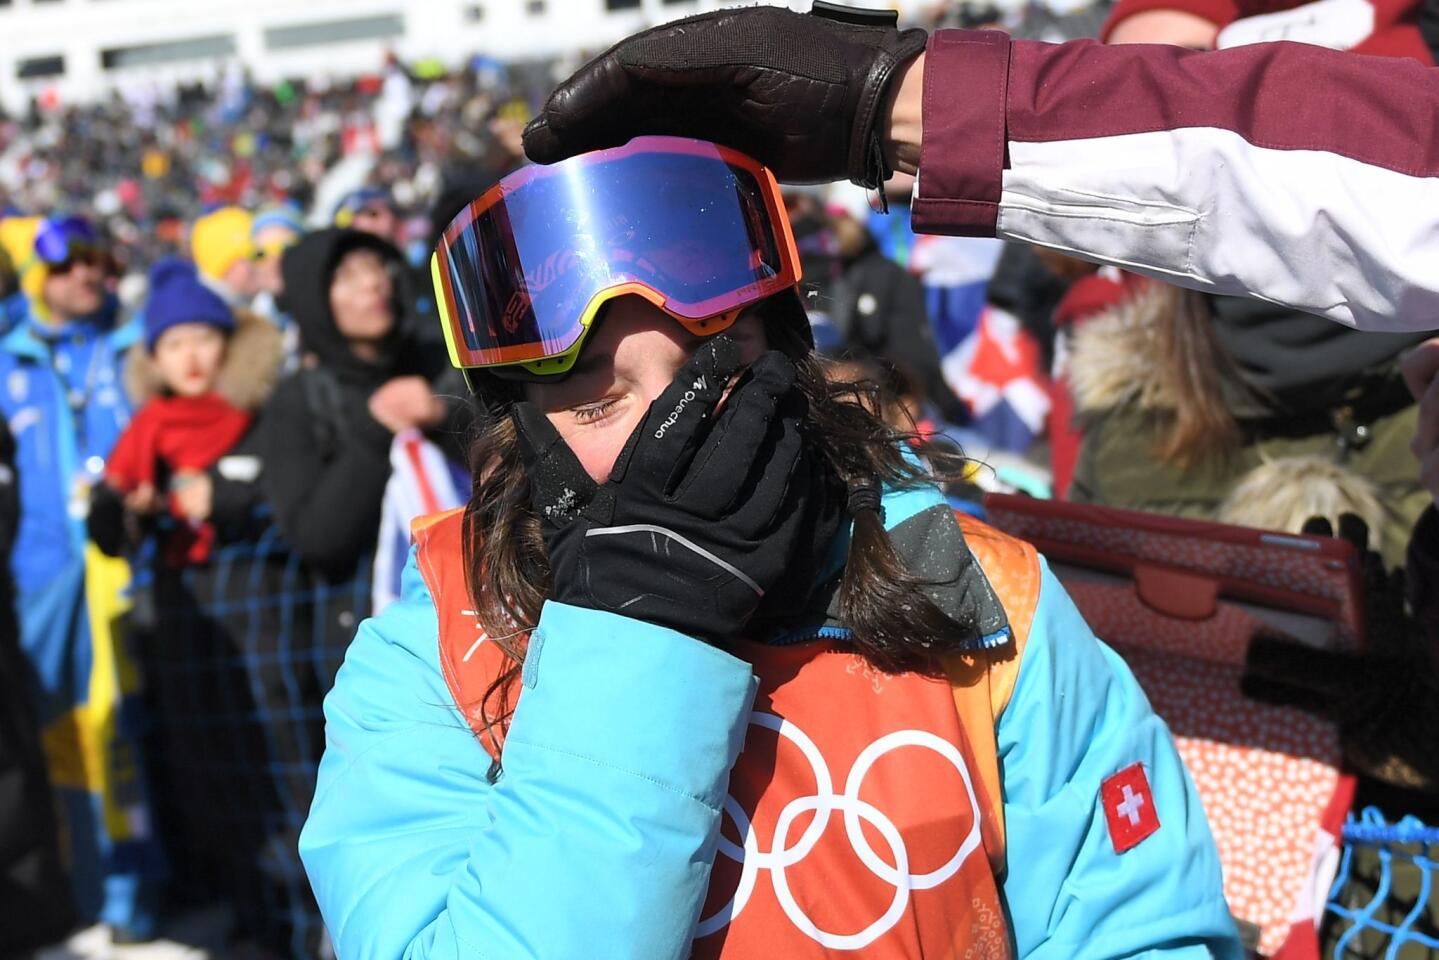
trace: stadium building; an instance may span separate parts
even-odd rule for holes
[[[479,53],[503,60],[531,60],[595,49],[646,25],[720,6],[722,0],[0,0],[0,103],[9,111],[21,111],[33,96],[63,103],[91,100],[132,84],[213,81],[234,64],[242,64],[258,82],[272,82],[291,77],[350,76],[379,69],[388,50],[408,61],[433,57],[454,66]]]

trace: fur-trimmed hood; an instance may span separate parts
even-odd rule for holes
[[[1189,295],[1157,283],[1140,291],[1129,301],[1085,320],[1072,334],[1067,375],[1076,410],[1081,416],[1102,417],[1105,412],[1124,407],[1160,414],[1178,411],[1185,387],[1164,352],[1173,341],[1165,335],[1164,325],[1185,321],[1178,311],[1194,306],[1181,298]],[[1357,514],[1367,523],[1377,550],[1386,513],[1375,483],[1332,455],[1263,456],[1263,463],[1237,476],[1214,515],[1222,522],[1298,534],[1311,517],[1325,517],[1337,528],[1339,517],[1346,513]]]
[[[429,362],[424,345],[418,339],[417,299],[412,285],[415,279],[400,253],[393,245],[374,235],[352,229],[326,229],[312,232],[284,252],[282,262],[285,307],[297,324],[302,352],[313,357],[340,379],[371,391],[392,377],[411,372],[428,372]],[[338,328],[330,304],[330,290],[336,269],[343,258],[355,249],[367,249],[377,254],[386,265],[393,284],[393,325],[389,334],[377,345],[377,358],[361,359]]]
[[[1179,386],[1169,378],[1170,367],[1164,360],[1160,326],[1174,310],[1174,293],[1160,284],[1151,284],[1139,290],[1131,300],[1084,320],[1070,336],[1067,380],[1078,413],[1097,413],[1133,403],[1145,411],[1173,410],[1177,407]]]
[[[1086,320],[1075,331],[1069,343],[1069,375],[1077,411],[1087,414],[1133,403],[1148,411],[1175,409],[1184,396],[1183,365],[1167,354],[1173,344],[1187,345],[1197,363],[1212,352],[1218,374],[1216,384],[1230,410],[1241,420],[1289,419],[1295,416],[1321,415],[1360,396],[1371,398],[1400,385],[1397,370],[1398,357],[1427,335],[1361,332],[1303,312],[1257,300],[1207,295],[1154,283],[1134,295],[1132,301]]]
[[[237,408],[249,411],[258,410],[268,398],[275,384],[283,360],[284,346],[282,332],[266,319],[244,308],[234,310],[236,327],[228,342],[225,357],[217,379],[217,391]],[[127,393],[136,409],[161,392],[162,382],[151,355],[142,342],[134,345],[127,354],[124,366],[124,384]]]

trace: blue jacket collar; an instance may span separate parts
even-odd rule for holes
[[[141,331],[139,321],[133,318],[125,322],[119,322],[119,303],[113,296],[107,298],[101,309],[89,317],[79,319],[59,328],[41,327],[27,301],[22,308],[23,314],[8,333],[0,340],[0,349],[13,355],[42,360],[48,353],[47,342],[77,334],[86,339],[104,338],[115,352],[123,351],[139,340]]]
[[[900,488],[886,486],[882,499],[883,519],[894,546],[914,575],[931,585],[922,589],[944,612],[962,623],[973,622],[976,631],[964,649],[974,650],[1000,647],[1013,639],[1008,618],[983,569],[970,551],[952,510],[939,489],[928,483]],[[853,521],[845,520],[836,538],[823,574],[809,600],[812,614],[772,633],[769,643],[783,644],[815,639],[846,640],[851,635],[841,616],[838,600],[839,577],[849,551]]]

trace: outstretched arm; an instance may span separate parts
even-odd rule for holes
[[[1369,57],[1292,43],[1272,43],[1204,54],[1168,46],[1106,46],[1086,40],[1057,45],[1015,40],[992,31],[940,31],[897,84],[890,128],[899,169],[918,168],[919,182],[913,209],[916,229],[937,233],[992,235],[1031,242],[1208,292],[1252,296],[1295,306],[1365,330],[1419,330],[1439,327],[1439,143],[1439,72],[1411,60]]]
[[[876,182],[892,168],[919,174],[914,226],[929,233],[1004,235],[1215,293],[1247,295],[1292,305],[1365,330],[1439,329],[1439,135],[1439,73],[1411,59],[1370,57],[1290,43],[1268,43],[1211,53],[1162,46],[1024,42],[995,31],[938,31],[923,47],[921,31],[901,31],[872,11],[862,26],[760,6],[708,13],[651,29],[621,41],[559,87],[524,134],[529,157],[543,163],[623,142],[639,134],[669,134],[713,140],[749,152],[786,180]]]

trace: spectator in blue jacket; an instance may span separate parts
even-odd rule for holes
[[[109,291],[111,258],[91,223],[76,217],[53,217],[41,223],[34,245],[34,263],[26,273],[16,324],[0,341],[0,407],[15,438],[22,513],[11,561],[19,610],[21,646],[38,681],[37,699],[51,777],[62,798],[78,912],[81,918],[110,924],[120,939],[146,937],[151,931],[145,879],[153,866],[138,756],[123,724],[117,723],[129,675],[112,634],[124,569],[87,562],[85,522],[90,489],[103,473],[106,458],[131,414],[120,378],[123,353],[138,337],[138,326],[121,320],[116,299]]]

